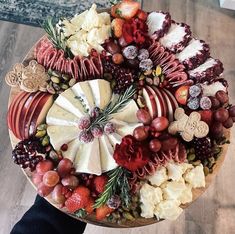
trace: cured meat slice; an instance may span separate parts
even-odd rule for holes
[[[191,70],[188,72],[191,79],[192,79],[197,83],[210,82],[215,79],[220,75],[221,75],[224,69],[223,70],[223,65],[220,60],[212,58],[209,58],[202,64],[198,67],[193,70]]]
[[[168,31],[171,25],[171,17],[169,13],[165,13],[162,11],[158,11],[156,12],[152,12],[148,15],[147,22],[149,35],[152,38],[157,40],[165,35]]]
[[[160,43],[165,47],[174,53],[178,53],[182,51],[191,39],[191,31],[189,26],[183,23],[175,23],[173,20],[171,26],[171,27],[166,35],[160,39]]]
[[[179,62],[179,61],[174,54],[172,54],[168,51],[158,42],[154,42],[150,47],[149,50],[150,58],[153,62],[154,66],[160,65],[162,69],[163,74],[165,77],[166,82],[167,80],[167,85],[165,86],[169,87],[167,88],[174,87],[185,84],[186,80],[187,81],[188,77],[187,73],[185,71],[185,66]]]
[[[206,61],[210,54],[210,52],[209,45],[204,42],[203,40],[193,39],[189,42],[189,43],[184,49],[183,51],[177,54],[176,55],[180,62],[184,64],[187,69],[191,70],[197,67],[202,64]]]

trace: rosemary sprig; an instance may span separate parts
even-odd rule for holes
[[[73,55],[69,48],[67,47],[66,43],[67,39],[63,36],[63,31],[59,30],[59,32],[53,24],[53,19],[51,18],[47,18],[42,25],[42,26],[48,35],[49,40],[51,41],[56,48],[61,49],[64,51],[66,56],[72,58],[73,58]]]
[[[78,99],[82,105],[83,108],[85,113],[88,113],[89,111],[89,109],[83,99],[79,96],[75,96],[75,99]]]
[[[128,181],[127,176],[128,178],[129,173],[128,171],[121,167],[118,167],[107,173],[109,178],[104,191],[95,202],[94,207],[95,208],[97,208],[105,204],[111,197],[113,195],[119,192],[120,194],[121,199],[124,205],[128,207],[130,202],[130,190]]]
[[[125,106],[126,106],[131,99],[134,95],[136,92],[136,88],[135,90],[134,86],[130,86],[124,93],[125,94],[120,95],[116,101],[114,102],[111,101],[103,111],[100,116],[93,121],[88,130],[92,129],[95,125],[103,126],[106,124],[111,117],[109,116],[111,115],[118,112],[120,110]]]

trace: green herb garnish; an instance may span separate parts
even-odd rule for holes
[[[97,208],[105,204],[112,196],[112,195],[119,194],[123,204],[127,207],[129,206],[130,202],[130,189],[128,181],[129,172],[125,169],[121,167],[117,167],[109,172],[107,174],[109,178],[104,191],[95,202],[94,207],[95,208]]]

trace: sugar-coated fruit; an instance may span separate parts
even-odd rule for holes
[[[113,63],[118,64],[120,64],[124,62],[124,59],[122,54],[118,53],[114,54],[113,53],[112,59]]]
[[[216,122],[217,121],[222,123],[225,122],[229,117],[229,113],[227,109],[221,107],[220,109],[219,107],[219,109],[215,111],[213,116]]]
[[[156,153],[156,152],[160,151],[161,147],[161,143],[158,139],[154,139],[149,142],[149,147],[151,151]]]
[[[72,161],[66,158],[63,158],[59,163],[57,167],[57,171],[61,178],[65,177],[66,175],[70,174],[71,170],[72,170],[73,164],[74,163],[70,162]]]
[[[175,148],[178,143],[178,142],[177,138],[173,137],[169,137],[169,138],[162,141],[161,144],[162,147],[160,148],[164,151],[167,151]]]
[[[53,162],[49,160],[44,160],[46,161],[42,161],[37,164],[36,168],[36,172],[39,174],[43,175],[48,171],[52,170],[54,167]]]
[[[220,90],[216,92],[215,96],[220,102],[222,104],[228,103],[229,100],[228,95],[225,91],[221,90]]]
[[[46,185],[42,182],[38,185],[37,190],[37,192],[40,196],[45,197],[47,196],[52,192],[53,188],[54,187],[50,187]]]
[[[189,95],[192,97],[197,97],[201,94],[202,90],[201,86],[197,84],[198,85],[193,85],[189,87]]]
[[[229,117],[224,123],[223,121],[223,126],[228,129],[232,127],[233,125],[233,121],[232,117]]]
[[[160,132],[165,130],[169,126],[169,122],[167,118],[162,116],[163,117],[158,117],[153,120],[151,124],[151,127],[153,127],[155,131]]]
[[[79,179],[74,175],[68,175],[61,180],[62,185],[69,188],[70,189],[74,189],[78,186],[79,182]]]
[[[132,45],[125,47],[122,52],[124,57],[127,59],[135,59],[137,57],[138,53],[138,48],[135,46]]]
[[[148,111],[144,109],[139,109],[136,114],[138,119],[138,120],[144,124],[150,124],[151,120],[152,120],[150,115]]]
[[[209,97],[202,97],[200,100],[200,106],[203,110],[207,110],[211,109],[212,105],[212,103]]]
[[[46,172],[43,176],[43,182],[46,186],[51,187],[53,187],[58,183],[60,179],[59,174],[55,171],[51,171],[53,170]]]
[[[121,49],[120,51],[120,46],[114,42],[113,41],[109,41],[106,45],[106,48],[109,53],[113,54],[120,53]]]
[[[213,122],[210,128],[210,132],[213,138],[217,139],[223,136],[223,127],[222,123],[218,122]]]
[[[188,97],[189,90],[189,86],[181,86],[181,87],[177,89],[175,93],[175,97],[178,103],[184,105],[186,105]]]
[[[148,138],[149,134],[149,132],[148,132],[146,127],[142,126],[138,126],[140,127],[135,128],[133,132],[133,136],[137,139],[135,140],[142,141]]]
[[[63,191],[63,187],[62,184],[57,184],[54,188],[51,194],[51,197],[54,202],[54,203],[58,204],[63,205],[66,199],[62,191]]]
[[[229,108],[229,116],[231,117],[235,117],[235,105]]]

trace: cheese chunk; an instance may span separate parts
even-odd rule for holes
[[[174,181],[178,181],[182,178],[183,172],[184,174],[183,167],[180,165],[182,164],[172,163],[168,163],[166,167],[167,167],[168,175],[169,179],[172,179]]]
[[[163,196],[165,200],[179,200],[179,199],[181,196],[183,192],[184,190],[185,192],[186,187],[184,182],[180,182],[172,181],[167,183],[165,188],[163,188]]]
[[[76,139],[68,143],[68,149],[66,151],[62,151],[63,157],[66,158],[70,159],[73,162],[75,158],[77,151],[78,151],[81,144],[81,143],[77,137]]]
[[[182,204],[186,204],[187,203],[192,202],[193,196],[192,192],[192,188],[191,185],[187,184],[186,185],[185,190],[184,190],[179,198],[179,200]]]
[[[78,117],[71,113],[67,111],[61,107],[54,103],[47,113],[46,122],[48,125],[52,125],[69,126],[77,126],[79,119]]]
[[[79,129],[73,126],[62,126],[64,127],[58,126],[48,126],[47,129],[48,136],[50,137],[50,142],[54,148],[56,150],[60,150],[60,147],[64,144],[66,144],[74,139],[78,137],[79,133]]]
[[[80,118],[81,117],[84,115],[84,109],[81,103],[76,97],[76,96],[72,91],[71,89],[67,89],[67,90],[60,94],[56,100],[55,101],[56,104],[68,111]]]
[[[112,95],[112,91],[110,85],[111,84],[107,81],[102,79],[94,79],[96,80],[92,80],[88,81],[94,98],[95,104],[95,106],[99,107],[100,109],[104,109],[109,103]]]
[[[86,81],[84,82],[80,82],[76,84],[72,87],[73,92],[77,95],[76,96],[80,97],[83,101],[87,108],[88,109],[90,110],[95,107],[95,103],[91,88],[88,82]]]
[[[155,216],[159,219],[176,220],[183,211],[183,209],[179,207],[179,202],[178,202],[175,200],[165,200],[161,202],[156,206],[156,207],[154,211]]]
[[[146,184],[143,185],[140,190],[140,202],[142,203],[141,206],[141,216],[147,218],[151,218],[155,215],[154,214],[155,205],[162,201],[162,192],[160,188],[156,188],[146,183]]]
[[[198,165],[200,166],[197,166],[189,171],[187,171],[184,175],[185,181],[189,183],[194,188],[195,188],[205,187],[205,177],[202,164]]]
[[[118,166],[115,161],[113,157],[113,154],[114,150],[106,135],[102,135],[99,139],[100,155],[101,160],[101,164],[102,172],[105,172],[113,169],[117,167]]]
[[[83,144],[82,144],[77,153],[75,163],[76,172],[81,173],[88,173],[97,175],[101,175],[102,173],[101,167],[100,156],[99,142],[97,138],[95,138],[91,143]]]
[[[161,167],[160,169],[157,169],[155,173],[153,174],[155,175],[150,176],[148,179],[152,185],[159,186],[168,180],[167,172],[165,167]]]
[[[139,108],[138,107],[134,100],[131,100],[121,111],[112,115],[111,116],[111,117],[119,120],[124,121],[128,123],[135,123],[139,122],[137,118],[136,114]]]

